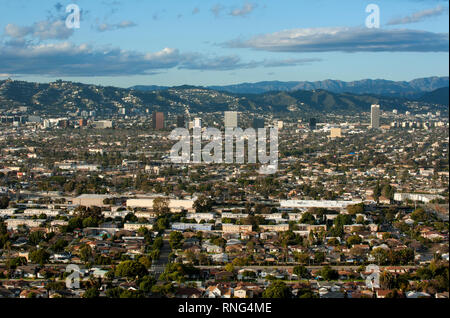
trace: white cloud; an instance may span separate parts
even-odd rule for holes
[[[408,24],[420,22],[428,18],[442,15],[446,13],[448,13],[448,7],[444,7],[440,5],[437,6],[437,7],[420,11],[417,12],[412,14],[412,15],[400,18],[396,18],[391,20],[386,24],[388,25],[395,25]]]
[[[121,22],[116,24],[110,24],[106,23],[98,24],[96,28],[99,32],[102,32],[115,30],[129,28],[138,25],[133,22],[128,20],[125,20]]]
[[[335,27],[331,28],[318,28],[294,29],[256,36],[247,40],[238,39],[223,44],[227,47],[236,48],[249,48],[259,50],[277,52],[334,52],[338,51],[343,52],[448,52],[449,44],[449,38],[448,33],[436,33],[424,31],[403,29],[387,30],[389,29],[371,29],[360,27]]]
[[[73,29],[70,29],[65,26],[65,22],[60,20],[54,21],[42,21],[34,23],[32,26],[26,27],[19,26],[15,24],[8,24],[5,28],[5,34],[10,37],[17,39],[21,39],[30,36],[39,39],[40,41],[45,40],[54,39],[63,40],[68,38],[73,35]]]
[[[25,75],[58,76],[121,76],[146,75],[174,68],[207,71],[224,71],[262,67],[272,67],[293,66],[320,61],[319,59],[296,59],[249,61],[242,61],[240,57],[235,55],[225,56],[209,56],[199,53],[180,53],[178,49],[172,48],[166,48],[157,52],[142,53],[133,51],[128,51],[110,47],[96,48],[86,44],[76,45],[69,42],[64,42],[53,44],[32,44],[26,41],[9,41],[0,45],[0,73]]]
[[[230,15],[233,16],[239,16],[243,17],[248,15],[249,14],[257,8],[257,4],[249,3],[245,3],[242,8],[235,9],[230,12]]]

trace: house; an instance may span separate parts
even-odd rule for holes
[[[225,251],[228,253],[239,253],[243,251],[243,246],[240,244],[236,244],[232,245],[226,246]]]
[[[214,286],[209,286],[205,291],[205,296],[208,298],[231,298],[231,293],[230,288],[228,288],[218,285],[212,285]]]
[[[226,271],[222,271],[215,274],[215,280],[218,281],[223,281],[230,280],[234,278],[234,274],[231,272]]]
[[[182,287],[178,288],[175,294],[177,298],[200,298],[202,295],[202,290],[201,292],[198,288],[186,287]]]
[[[225,253],[220,253],[222,254],[217,254],[211,255],[211,258],[213,262],[220,263],[227,263],[229,260],[228,255]]]
[[[253,292],[246,287],[244,286],[239,286],[234,289],[234,296],[237,298],[252,298],[253,296]]]
[[[46,289],[40,288],[42,289],[30,289],[22,290],[19,297],[22,298],[48,298],[48,293]]]
[[[378,289],[376,292],[376,297],[379,298],[386,298],[386,296],[390,293],[394,291],[390,290]]]

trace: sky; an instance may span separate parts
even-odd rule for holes
[[[225,85],[246,82],[273,81],[316,81],[330,79],[349,81],[368,79],[408,80],[432,76],[448,76],[449,64],[449,1],[431,0],[308,0],[132,0],[0,0],[0,79],[10,78],[27,81],[48,82],[59,79],[94,84],[127,87],[135,85]],[[80,10],[79,28],[67,28],[66,20],[73,22],[73,11],[65,12],[69,4],[75,4]],[[366,20],[376,12],[365,12],[369,4],[376,4],[379,10],[379,26],[367,25]]]

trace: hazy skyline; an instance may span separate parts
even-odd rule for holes
[[[89,83],[125,87],[136,85],[218,85],[275,80],[286,81],[313,81],[331,79],[350,81],[370,78],[374,79],[403,80],[432,76],[448,76],[448,1],[428,0],[371,1],[351,0],[345,2],[332,0],[302,1],[296,0],[236,1],[183,0],[161,1],[127,0],[79,1],[14,1],[0,0],[3,9],[0,13],[0,79],[11,77],[15,79],[44,82],[60,79]],[[66,5],[76,3],[82,10],[81,29],[69,29],[65,27]],[[366,6],[374,2],[380,7],[381,26],[378,30],[365,28]]]

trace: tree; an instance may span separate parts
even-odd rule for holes
[[[396,191],[395,187],[394,187],[389,184],[387,184],[382,188],[381,193],[382,195],[390,200],[393,200]]]
[[[312,213],[308,212],[305,212],[302,216],[300,223],[305,224],[311,224],[311,225],[315,224],[315,219]]]
[[[168,198],[158,197],[153,200],[153,211],[157,214],[162,215],[167,214],[170,212],[169,205],[169,200]]]
[[[293,270],[293,273],[297,275],[299,279],[306,279],[310,277],[310,275],[306,267],[301,265],[297,265],[299,266],[295,266]]]
[[[182,248],[184,236],[182,235],[183,234],[177,231],[174,231],[170,233],[169,239],[169,243],[172,249],[174,250]]]
[[[10,198],[6,196],[1,196],[0,199],[0,209],[4,209],[8,208],[10,200]]]
[[[350,246],[357,244],[360,244],[362,241],[361,237],[357,235],[353,235],[349,237],[348,236],[347,243]]]
[[[83,294],[83,298],[98,298],[99,296],[99,290],[98,292],[97,288],[93,287],[88,289],[87,289],[85,293]]]
[[[380,195],[381,197],[381,189],[379,180],[378,180],[375,187],[373,191],[373,196],[376,202],[377,201],[378,203],[379,199]]]
[[[84,262],[88,262],[93,257],[93,253],[92,249],[89,245],[85,245],[85,246],[81,248],[79,253],[80,255],[80,259]]]
[[[44,233],[40,231],[35,231],[29,235],[29,239],[28,240],[29,244],[36,246],[37,245],[44,239]]]
[[[339,278],[338,272],[330,267],[331,266],[326,266],[322,268],[321,273],[322,278],[323,278],[326,280],[335,280]]]
[[[119,277],[126,277],[132,279],[136,278],[137,277],[143,277],[147,275],[148,273],[147,269],[143,264],[138,261],[134,261],[128,260],[129,261],[124,261],[118,264],[116,268],[115,275]]]
[[[263,292],[263,298],[290,298],[291,295],[289,287],[283,282],[275,281]]]
[[[233,273],[234,271],[234,265],[231,263],[227,263],[224,268],[225,270],[225,271]]]
[[[353,205],[349,205],[347,208],[347,212],[352,215],[359,214],[365,213],[364,212],[364,204],[362,203],[358,203],[360,204]]]
[[[139,258],[139,262],[145,266],[146,268],[150,268],[152,264],[152,259],[147,256],[142,256]]]
[[[197,213],[201,213],[210,212],[211,209],[213,205],[213,201],[209,198],[203,195],[202,195],[195,201],[193,206]]]
[[[396,287],[396,280],[393,274],[387,271],[385,271],[381,273],[380,278],[380,283],[382,288],[387,289],[392,289]]]
[[[151,276],[145,276],[141,281],[139,285],[139,288],[142,292],[146,293],[150,293],[152,288],[156,283],[156,279]]]
[[[419,222],[425,222],[429,220],[429,216],[427,212],[422,208],[417,208],[411,215],[411,217],[414,221]]]
[[[50,257],[50,254],[44,249],[37,249],[39,250],[32,251],[29,256],[31,261],[36,264],[38,264],[43,265],[47,263]]]
[[[295,258],[299,263],[304,265],[309,264],[310,256],[306,253],[301,253],[295,252],[294,255]]]
[[[314,256],[314,260],[316,264],[320,264],[324,262],[325,260],[325,253],[323,252],[315,252]]]

